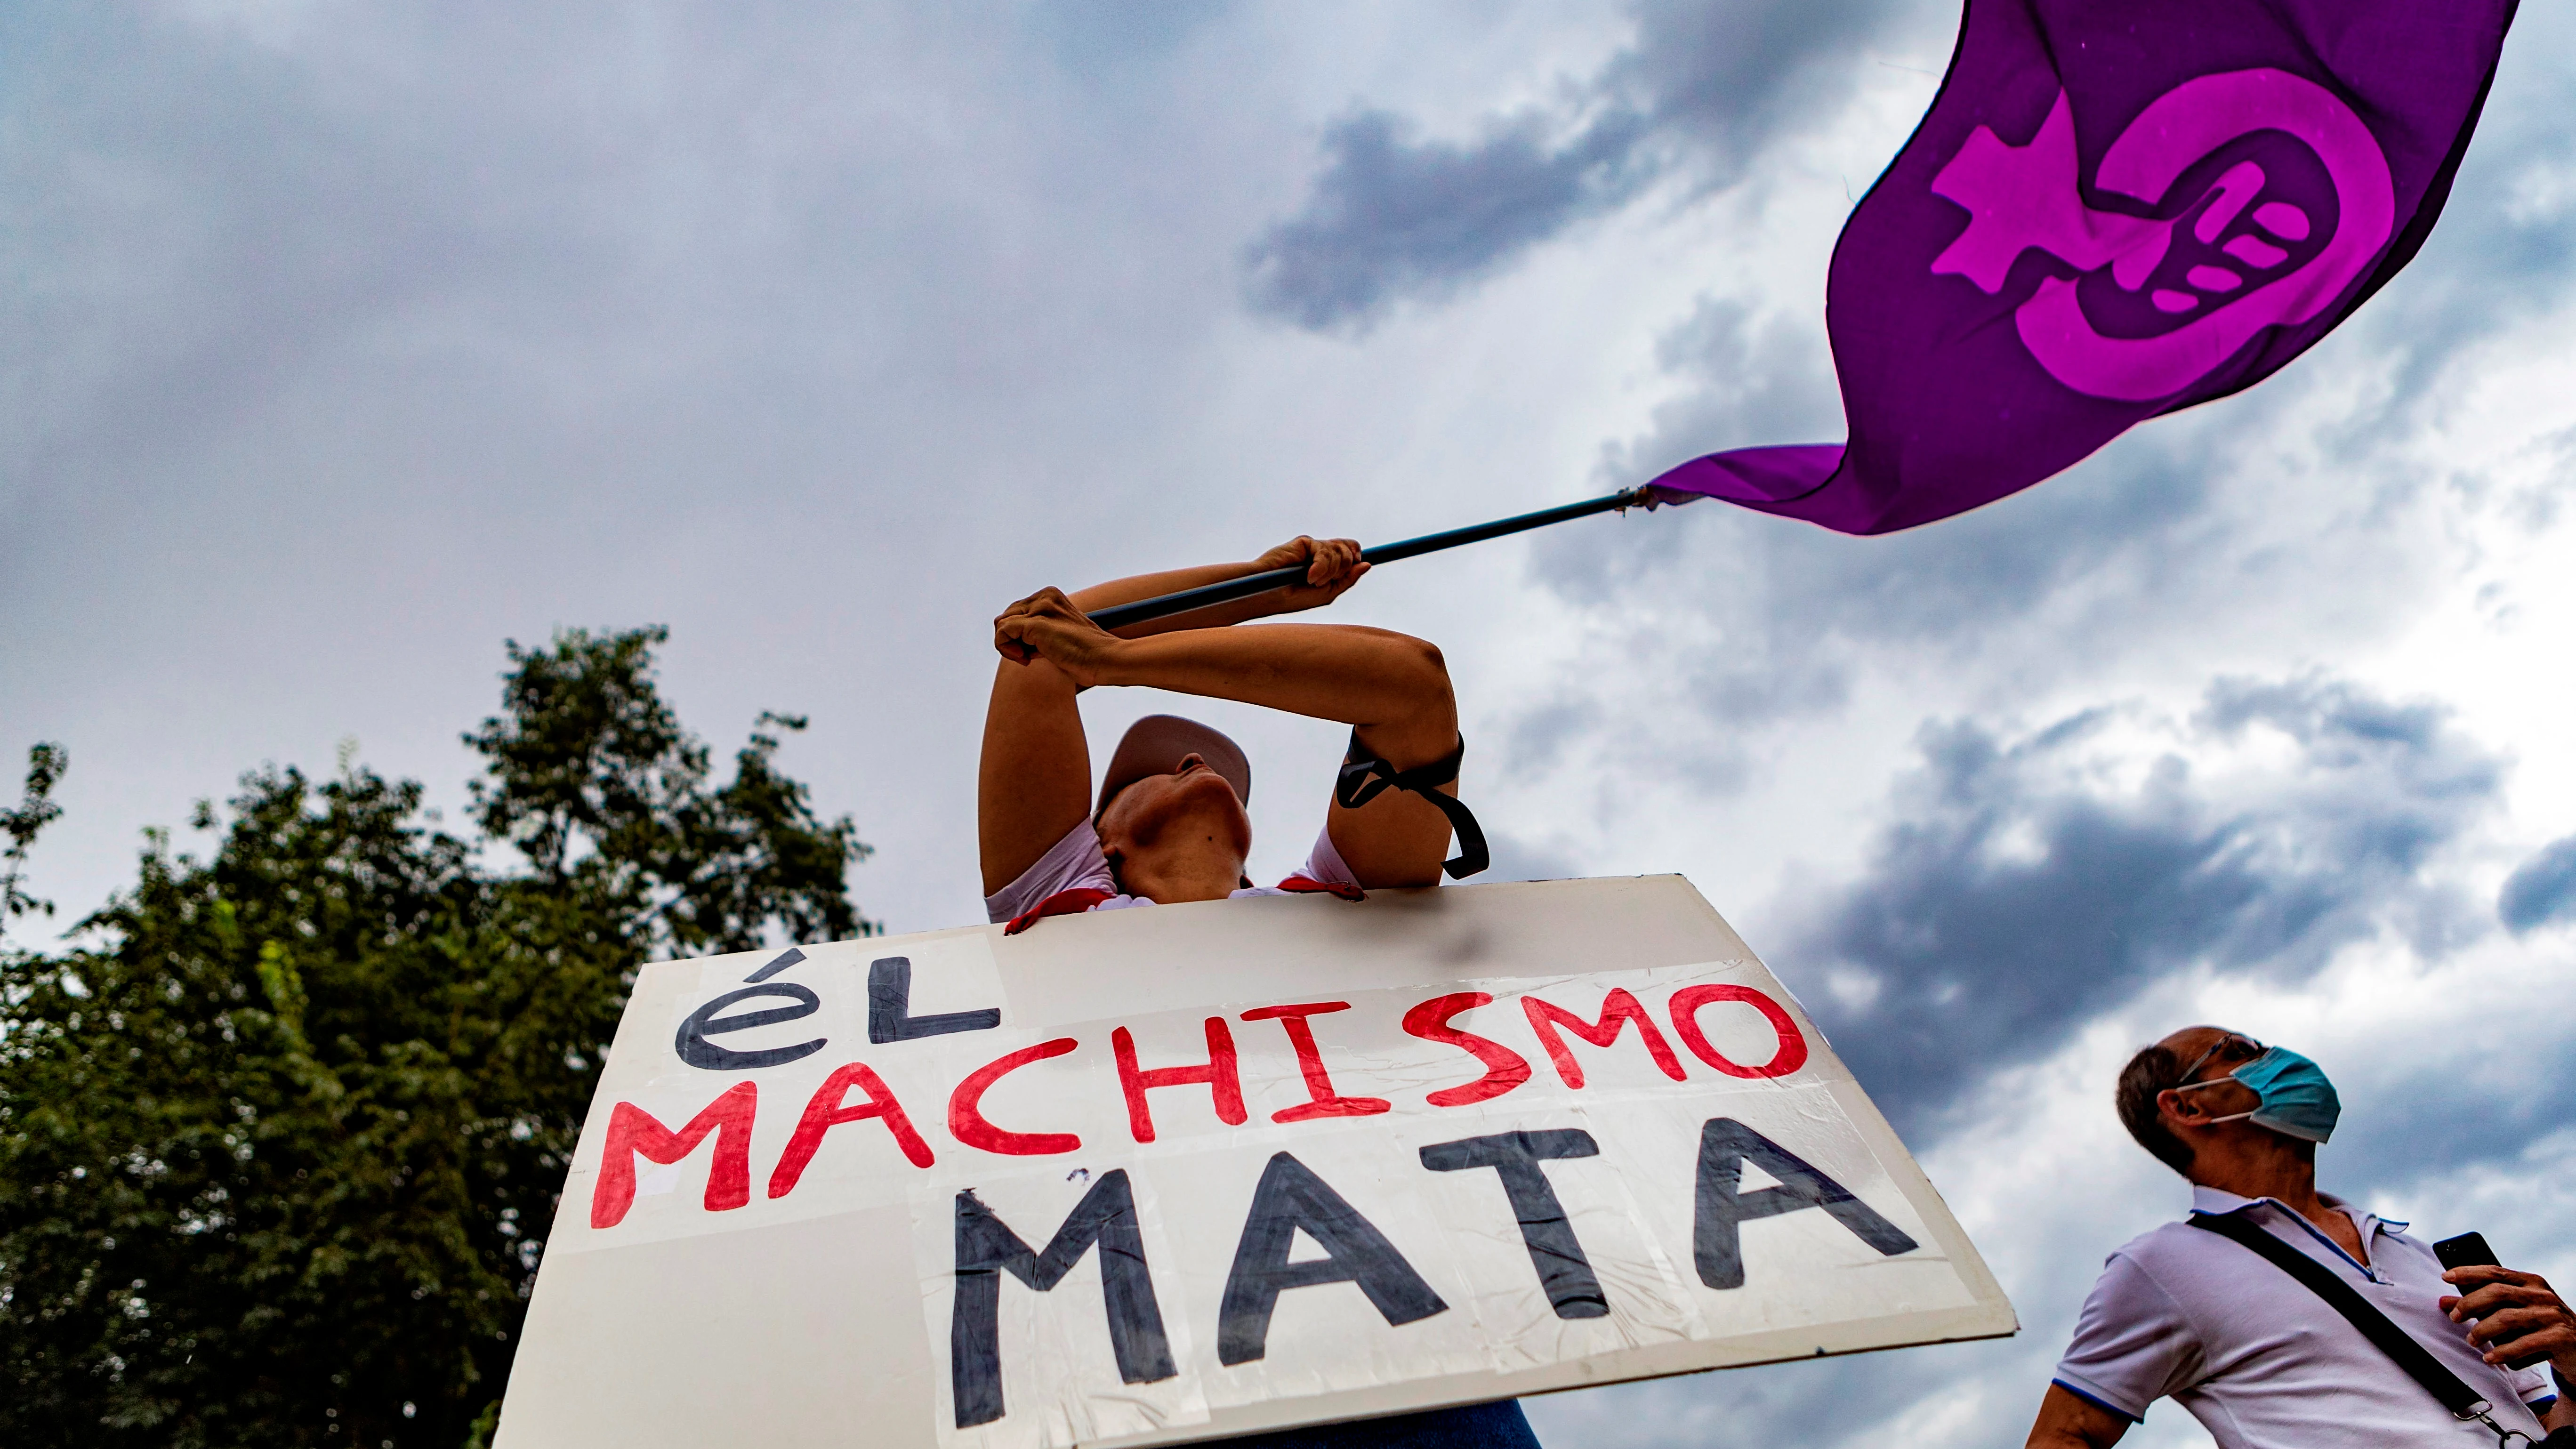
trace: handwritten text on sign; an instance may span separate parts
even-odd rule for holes
[[[888,955],[861,941],[756,959],[676,1000],[663,1065],[596,1114],[551,1252],[586,1252],[900,1204],[909,1212],[912,1282],[886,1296],[887,1312],[920,1313],[936,1367],[929,1410],[942,1442],[1038,1445],[1117,1438],[1205,1422],[1213,1409],[1419,1379],[1501,1372],[1888,1312],[1965,1308],[1972,1295],[1848,1114],[1848,1076],[1818,1072],[1811,1030],[1758,965],[1743,961],[1358,991],[1038,1026],[1009,1020],[984,934],[932,938]]]
[[[1177,1443],[1699,1369],[2008,1333],[2014,1316],[1970,1242],[1812,1022],[1686,880],[1651,877],[1375,893],[1366,901],[1270,898],[1060,918],[1018,938],[979,928],[650,965],[640,973],[569,1171],[497,1429],[496,1449],[663,1449],[755,1438],[769,1449],[891,1449]]]

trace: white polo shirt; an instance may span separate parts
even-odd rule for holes
[[[2199,1420],[2221,1449],[2369,1449],[2418,1445],[2494,1449],[2495,1435],[2477,1421],[2460,1421],[2314,1292],[2270,1262],[2220,1235],[2179,1222],[2158,1227],[2112,1253],[2080,1316],[2073,1341],[2054,1374],[2056,1384],[2124,1417],[2139,1421],[2153,1399],[2171,1396]],[[2486,1364],[2435,1302],[2454,1291],[2430,1249],[2395,1223],[2325,1198],[2355,1223],[2369,1262],[2358,1263],[2318,1229],[2276,1199],[2248,1199],[2206,1187],[2194,1187],[2194,1209],[2213,1214],[2247,1213],[2267,1231],[2334,1271],[2490,1403],[2497,1423],[2539,1438],[2543,1431],[2528,1403],[2550,1398],[2546,1366],[2511,1373]]]

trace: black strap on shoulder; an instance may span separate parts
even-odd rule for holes
[[[2221,1215],[2196,1212],[2187,1220],[2191,1226],[2223,1236],[2269,1260],[2324,1300],[2460,1420],[2482,1419],[2491,1405],[2331,1269],[2264,1230],[2243,1212]]]
[[[1463,803],[1437,788],[1457,780],[1464,751],[1463,735],[1454,749],[1439,760],[1399,773],[1361,744],[1354,729],[1346,760],[1339,772],[1334,798],[1345,808],[1359,808],[1391,787],[1414,793],[1441,810],[1457,836],[1460,854],[1442,865],[1453,880],[1482,872],[1491,865],[1487,842],[1475,817]]]

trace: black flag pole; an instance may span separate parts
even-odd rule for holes
[[[1393,562],[1600,513],[1636,507],[1653,508],[1661,502],[1642,487],[1598,498],[1364,549],[1360,557],[1370,564]],[[1102,609],[1088,616],[1103,629],[1111,630],[1248,597],[1302,582],[1308,568],[1302,564],[1252,574],[1244,577]]]

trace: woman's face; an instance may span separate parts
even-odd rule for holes
[[[1120,791],[1100,817],[1097,826],[1104,852],[1130,870],[1164,852],[1215,849],[1229,852],[1239,861],[1248,856],[1252,835],[1248,814],[1230,784],[1195,753],[1185,756],[1171,773],[1141,778]]]

